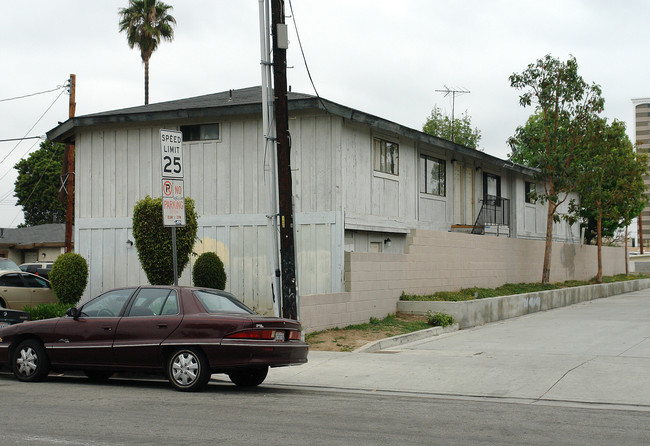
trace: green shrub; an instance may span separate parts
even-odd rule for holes
[[[133,218],[133,235],[140,262],[149,282],[153,285],[170,285],[174,282],[171,228],[163,226],[162,209],[162,198],[152,198],[148,196],[136,203]],[[196,237],[198,225],[198,216],[195,211],[194,202],[191,198],[185,197],[186,226],[176,228],[177,261],[178,273],[180,275],[189,261]]]
[[[59,302],[71,306],[76,305],[83,293],[86,287],[88,279],[88,265],[85,259],[81,255],[71,252],[60,255],[54,262],[49,277],[50,282]]]
[[[22,309],[30,314],[32,320],[36,320],[54,318],[64,316],[67,309],[71,307],[71,305],[64,303],[50,303],[46,304],[41,304],[34,306],[26,306]]]
[[[445,313],[439,312],[431,313],[431,311],[427,311],[427,321],[429,325],[445,327],[453,324],[454,320],[453,316]]]
[[[194,263],[192,274],[194,285],[198,287],[202,287],[213,288],[223,290],[225,289],[227,278],[223,263],[216,253],[212,252],[207,252],[200,254]]]

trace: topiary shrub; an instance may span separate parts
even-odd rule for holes
[[[64,316],[67,310],[70,306],[70,304],[64,303],[58,302],[60,303],[55,303],[39,304],[35,306],[26,306],[22,309],[30,314],[31,320],[37,320],[55,318]]]
[[[194,264],[192,275],[194,286],[212,288],[223,290],[225,289],[227,278],[223,263],[216,253],[212,252],[205,252],[198,257]]]
[[[148,196],[136,203],[133,218],[133,235],[140,262],[150,284],[155,285],[172,285],[174,280],[172,243],[171,228],[163,226],[162,209],[162,198],[152,198]],[[177,264],[179,277],[189,261],[196,237],[198,225],[198,217],[194,207],[194,201],[186,196],[185,200],[186,218],[186,226],[176,228],[177,256]]]
[[[88,278],[88,265],[85,259],[81,255],[71,252],[60,255],[54,262],[49,277],[50,282],[59,302],[65,304],[73,306],[77,304],[81,297],[86,287]]]

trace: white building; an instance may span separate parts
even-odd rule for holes
[[[298,285],[300,295],[321,295],[346,291],[345,252],[403,253],[412,230],[477,232],[513,238],[543,240],[547,208],[528,199],[527,192],[535,188],[532,170],[348,107],[305,94],[289,93],[289,105],[296,232]],[[50,130],[48,139],[76,144],[75,249],[88,260],[91,271],[85,298],[117,286],[147,283],[132,242],[132,216],[135,203],[147,195],[156,197],[161,195],[161,156],[159,129],[182,130],[186,196],[194,198],[200,219],[196,252],[217,251],[226,266],[229,290],[262,312],[272,309],[269,274],[266,187],[264,183],[264,146],[261,113],[261,89],[256,87],[215,94],[76,117]],[[562,223],[554,227],[554,240],[579,244],[579,228]],[[192,276],[188,267],[181,276],[180,284],[189,284]],[[473,227],[481,214],[485,224]]]

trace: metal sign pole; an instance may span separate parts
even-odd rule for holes
[[[176,232],[176,228],[174,225],[171,229],[172,233],[172,239],[173,261],[173,266],[174,282],[174,286],[178,286],[178,274],[177,255]]]

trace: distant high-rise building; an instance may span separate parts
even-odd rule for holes
[[[632,99],[634,107],[634,130],[633,143],[635,143],[638,151],[648,153],[650,158],[650,98],[646,98]],[[646,247],[650,246],[650,203],[642,212],[638,230],[643,239],[643,245]],[[650,199],[650,175],[646,174],[644,180],[647,189],[646,193]]]

